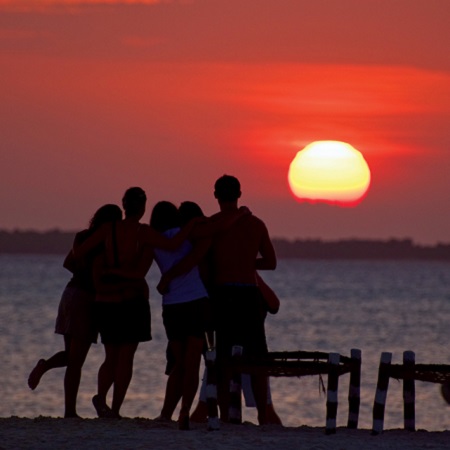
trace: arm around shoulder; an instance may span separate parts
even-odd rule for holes
[[[189,253],[182,259],[168,270],[161,278],[157,288],[160,293],[162,294],[166,293],[170,282],[175,278],[191,270],[200,263],[200,262],[206,255],[211,243],[211,239],[201,239],[196,241],[190,253]]]
[[[198,221],[195,217],[186,225],[181,229],[179,233],[170,238],[165,236],[149,226],[150,225],[145,225],[143,236],[143,242],[155,248],[160,248],[166,250],[176,250],[189,236],[193,228]]]
[[[73,250],[73,255],[77,260],[83,258],[93,250],[100,245],[104,243],[107,231],[110,229],[111,225],[110,223],[105,223],[98,228],[95,232],[80,244],[74,243]]]
[[[74,273],[77,267],[77,259],[75,255],[79,248],[86,239],[88,235],[88,231],[84,230],[79,232],[75,236],[72,248],[68,253],[63,263],[63,267],[73,273]]]

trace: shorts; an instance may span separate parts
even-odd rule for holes
[[[216,328],[217,348],[217,356],[221,359],[231,357],[232,346],[238,345],[243,347],[243,355],[250,356],[262,356],[266,355],[268,351],[265,333],[264,323],[265,317],[265,303],[261,293],[257,286],[236,286],[220,286],[215,289],[211,297],[212,301],[214,323]]]
[[[95,294],[72,285],[68,285],[64,290],[59,304],[58,313],[55,326],[55,333],[68,336],[82,340],[87,340],[93,343],[97,342],[98,333],[94,317],[94,304]]]
[[[203,339],[205,336],[205,331],[210,328],[210,307],[208,298],[204,297],[199,299],[183,303],[164,305],[162,315],[167,337],[169,341],[178,340],[184,341],[189,337],[195,337]]]
[[[95,302],[95,316],[97,321],[102,343],[115,345],[136,343],[148,341],[152,340],[151,331],[151,318],[150,305],[148,299],[139,297],[135,299],[118,302]]]

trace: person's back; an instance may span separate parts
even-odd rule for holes
[[[212,247],[212,251],[214,274],[214,285],[220,285],[235,283],[256,285],[255,270],[273,270],[276,266],[276,255],[264,222],[253,215],[248,215],[243,217],[233,225],[215,237]],[[238,209],[238,200],[241,195],[240,184],[236,177],[225,175],[216,180],[214,194],[220,206],[220,215]]]
[[[143,250],[143,245],[140,236],[140,229],[146,226],[135,220],[124,219],[123,221],[118,222],[112,226],[105,243],[105,252],[108,266],[111,267],[117,266],[123,268],[131,269],[136,265],[137,261],[141,258]],[[117,256],[117,263],[115,260],[115,253]]]
[[[239,284],[256,285],[255,270],[255,266],[259,252],[266,254],[273,254],[273,249],[264,223],[259,219],[251,214],[242,218],[235,224],[226,231],[218,235],[213,241],[211,250],[212,262],[214,269],[214,285],[220,285],[234,283]]]
[[[263,356],[268,352],[264,327],[265,307],[263,298],[257,284],[256,273],[258,269],[273,270],[276,266],[276,255],[265,224],[255,216],[247,216],[242,218],[231,227],[214,238],[212,249],[212,264],[214,284],[212,299],[213,299],[214,317],[217,339],[217,352],[219,368],[219,401],[222,420],[228,421],[229,392],[228,392],[230,376],[227,362],[235,345],[243,348],[243,354],[247,356]],[[216,181],[214,194],[219,203],[221,214],[237,210],[241,194],[239,181],[234,176],[224,175]],[[267,379],[265,375],[253,374],[252,385],[258,410],[258,420],[260,424],[266,424]]]
[[[98,379],[98,393],[91,399],[99,417],[120,418],[120,409],[124,400],[132,377],[134,356],[139,343],[152,340],[151,329],[149,295],[148,287],[145,278],[153,259],[153,255],[150,247],[140,242],[140,236],[143,225],[139,222],[145,213],[146,193],[140,187],[132,187],[125,192],[122,201],[126,219],[115,223],[111,227],[102,229],[97,237],[94,234],[92,245],[99,240],[104,246],[104,260],[97,259],[96,276],[96,313],[101,340],[105,347],[105,360],[99,370]],[[106,396],[113,385],[113,393],[111,409],[106,402]]]

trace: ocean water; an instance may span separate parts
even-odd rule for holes
[[[331,352],[349,355],[352,348],[362,349],[361,403],[359,428],[372,428],[372,411],[381,352],[393,352],[393,364],[401,363],[404,350],[414,350],[417,363],[450,364],[450,264],[438,262],[360,261],[323,261],[281,260],[276,271],[261,274],[282,299],[278,315],[269,315],[266,324],[269,348],[273,351],[301,350]],[[36,417],[40,415],[61,417],[63,413],[63,369],[56,369],[45,374],[36,390],[32,392],[27,385],[28,374],[39,358],[47,358],[63,348],[63,338],[53,332],[59,299],[70,274],[62,268],[63,256],[0,255],[0,345],[1,351],[0,416]],[[136,354],[134,376],[122,409],[123,416],[153,418],[159,414],[163,400],[166,377],[164,373],[166,340],[161,317],[161,300],[155,288],[158,277],[157,267],[152,267],[148,276],[151,292],[153,341],[141,344]],[[318,375],[299,378],[270,378],[274,406],[286,426],[325,426],[326,398],[321,392]],[[450,429],[450,407],[441,397],[439,384],[416,382],[416,428],[434,431]],[[103,359],[102,344],[92,346],[84,367],[78,402],[78,413],[84,417],[96,417],[91,401],[96,388],[96,373]],[[385,429],[403,428],[402,383],[391,378],[386,405]],[[339,380],[338,426],[345,426],[348,412],[347,403],[349,375],[342,375]],[[244,420],[255,422],[255,411],[251,408],[243,408]]]

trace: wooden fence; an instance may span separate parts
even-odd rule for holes
[[[392,353],[385,352],[381,354],[376,392],[373,409],[373,421],[372,434],[376,435],[382,433],[384,426],[384,416],[386,404],[388,387],[390,378],[394,378],[398,380],[403,379],[404,425],[405,430],[415,431],[415,380],[437,383],[444,385],[450,384],[450,365],[426,364],[415,364],[415,353],[411,351],[405,351],[403,354],[403,364],[391,365]]]
[[[269,377],[299,377],[324,374],[328,375],[327,386],[326,419],[325,431],[327,435],[336,433],[336,421],[338,405],[338,391],[339,377],[350,372],[349,392],[348,396],[349,408],[347,427],[356,429],[358,425],[360,401],[361,367],[361,350],[352,348],[350,358],[336,353],[312,352],[305,351],[283,352],[270,352],[263,358],[244,358],[240,348],[235,348],[232,358],[232,366],[234,373],[230,386],[230,420],[238,424],[241,420],[241,394],[240,373],[257,374],[263,374]]]

